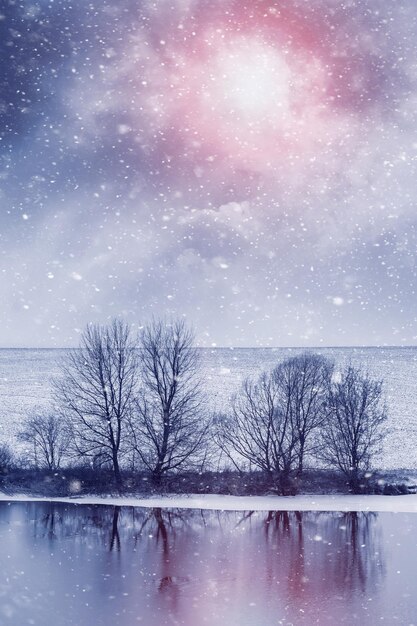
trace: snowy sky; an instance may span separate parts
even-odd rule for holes
[[[0,346],[76,346],[79,332],[89,320],[104,322],[117,314],[138,325],[154,315],[184,315],[194,325],[200,345],[291,346],[417,344],[416,292],[417,8],[415,0],[281,0],[195,0],[92,2],[3,0],[0,9],[0,312]]]

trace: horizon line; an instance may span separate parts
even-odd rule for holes
[[[374,344],[357,344],[353,345],[326,345],[304,346],[289,345],[277,346],[233,346],[221,345],[207,346],[195,345],[194,347],[198,349],[211,350],[216,350],[220,349],[229,350],[248,350],[259,349],[272,350],[289,349],[299,350],[328,349],[369,349],[376,348],[380,349],[399,348],[417,348],[417,344]],[[73,346],[0,346],[0,350],[64,350],[79,349],[79,346]]]

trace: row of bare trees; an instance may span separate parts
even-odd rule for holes
[[[374,380],[366,373],[350,364],[341,371],[336,371],[334,363],[325,357],[309,352],[286,359],[269,373],[263,373],[257,381],[245,380],[240,393],[233,398],[231,413],[220,417],[218,424],[219,446],[232,464],[239,468],[243,459],[251,467],[259,469],[268,475],[281,493],[291,493],[294,489],[294,479],[299,479],[303,471],[305,459],[318,459],[328,467],[335,467],[342,471],[354,492],[358,490],[375,457],[381,450],[381,445],[386,434],[385,423],[387,419],[381,381]]]
[[[267,473],[283,492],[287,490],[292,474],[301,475],[306,454],[310,452],[315,439],[311,435],[323,424],[328,410],[328,389],[331,383],[333,365],[325,358],[316,354],[307,353],[285,360],[269,373],[263,373],[257,381],[246,380],[239,394],[234,397],[231,414],[219,421],[220,431],[219,444],[229,460],[237,466],[236,456],[247,460],[249,464]]]
[[[59,410],[70,436],[73,452],[79,457],[91,459],[96,466],[111,464],[117,485],[121,485],[121,466],[127,457],[136,459],[139,465],[149,471],[155,481],[159,481],[163,475],[180,467],[192,467],[200,461],[208,422],[203,417],[203,395],[198,372],[198,353],[193,344],[193,334],[182,319],[168,323],[155,321],[143,328],[138,337],[134,336],[130,327],[122,321],[114,320],[107,326],[89,325],[82,336],[80,348],[71,352],[61,367],[61,377],[55,381],[55,397]]]
[[[94,467],[111,466],[118,487],[122,482],[122,468],[128,465],[148,471],[156,482],[172,471],[208,468],[215,452],[240,471],[256,469],[266,473],[281,494],[291,492],[293,481],[301,476],[307,459],[318,458],[327,465],[339,468],[349,480],[352,489],[357,490],[383,439],[386,414],[382,393],[382,384],[351,364],[339,373],[331,361],[323,356],[308,352],[286,359],[270,372],[263,373],[257,380],[246,380],[232,399],[230,411],[211,417],[199,367],[199,352],[194,346],[194,334],[181,319],[169,323],[157,320],[142,328],[138,336],[134,335],[129,325],[120,320],[114,320],[106,326],[88,325],[81,337],[80,349],[70,351],[62,363],[60,376],[54,381],[55,410],[47,414],[35,414],[28,419],[20,435],[35,465],[54,470],[59,468],[64,458],[87,459]]]

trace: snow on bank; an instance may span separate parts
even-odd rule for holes
[[[302,495],[290,497],[270,496],[237,496],[208,494],[202,495],[160,496],[144,498],[138,497],[106,497],[90,496],[63,498],[50,498],[21,495],[8,495],[0,492],[0,501],[41,502],[57,502],[75,504],[91,504],[129,506],[153,508],[211,509],[216,510],[239,511],[343,511],[405,512],[410,513],[417,512],[417,494],[393,496],[371,495]]]

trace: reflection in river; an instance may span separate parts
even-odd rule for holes
[[[416,545],[416,517],[410,514],[291,512],[229,512],[107,506],[68,505],[53,503],[0,503],[0,536],[2,541],[3,565],[0,575],[0,624],[111,625],[129,626],[139,623],[149,626],[162,626],[166,624],[262,626],[272,624],[347,624],[412,623],[417,610],[413,589],[417,572]]]

